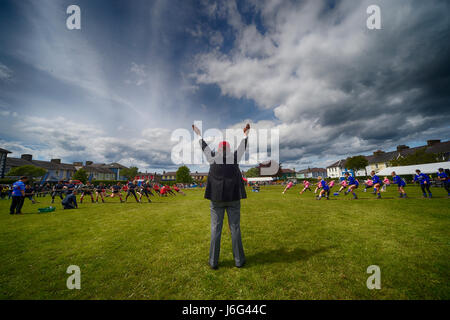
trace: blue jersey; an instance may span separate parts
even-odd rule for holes
[[[130,182],[129,184],[128,182],[128,187],[130,190],[134,190],[136,187],[136,185],[134,183]]]
[[[347,179],[349,185],[354,185],[359,186],[359,182],[352,176],[349,176]]]
[[[374,185],[376,184],[380,184],[382,183],[380,179],[377,175],[374,175],[372,178],[373,183]]]
[[[400,177],[398,176],[394,176],[393,178],[393,182],[399,186],[400,187],[404,187],[406,184],[404,180]]]
[[[446,183],[450,183],[450,181],[448,175],[444,172],[440,173],[442,172],[438,172],[437,175],[439,177],[442,179],[446,179],[444,181],[444,183],[448,184]]]
[[[12,196],[22,196],[22,191],[25,191],[25,184],[21,181],[20,180],[14,183],[12,189],[13,187]]]
[[[427,185],[428,184],[430,183],[430,179],[428,175],[421,173],[418,175],[416,174],[414,178],[414,181],[420,181],[418,182],[422,185],[425,184],[425,181]]]
[[[320,183],[320,186],[324,189],[322,190],[328,191],[329,189],[329,187],[326,181],[322,180]]]

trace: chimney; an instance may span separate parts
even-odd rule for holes
[[[21,159],[28,161],[32,161],[32,155],[30,154],[22,154],[21,157]]]
[[[86,161],[86,166],[89,166],[93,164],[93,162],[91,161]]]
[[[427,140],[427,146],[430,146],[428,147],[435,145],[442,142],[440,141],[442,140]]]
[[[409,146],[405,145],[401,145],[397,146],[397,151],[400,152],[404,150],[409,149]]]
[[[60,164],[61,163],[61,159],[51,159],[51,161],[49,162],[56,164]]]
[[[384,153],[384,151],[380,150],[378,150],[372,153],[374,154],[372,155],[376,156],[380,155]]]

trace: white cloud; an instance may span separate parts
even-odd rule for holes
[[[282,157],[289,162],[302,162],[301,158],[333,158],[360,153],[366,153],[382,145],[388,149],[401,141],[415,137],[425,141],[424,128],[436,133],[445,124],[436,114],[440,113],[448,120],[449,114],[445,111],[445,98],[431,104],[426,102],[431,91],[423,80],[424,75],[446,55],[435,39],[434,34],[449,32],[444,22],[433,24],[424,23],[433,17],[433,21],[441,21],[443,6],[436,3],[429,8],[414,0],[401,2],[381,1],[383,20],[383,31],[371,32],[366,27],[366,9],[371,1],[339,1],[332,10],[322,1],[288,1],[269,0],[265,1],[253,1],[251,9],[259,13],[265,30],[261,32],[254,22],[245,24],[234,0],[220,6],[207,7],[211,14],[224,17],[233,31],[235,38],[233,49],[227,54],[215,49],[197,56],[195,78],[199,84],[216,84],[224,95],[253,100],[259,108],[272,110],[276,118],[273,122],[273,128],[279,128]],[[434,115],[420,116],[425,111],[432,112],[430,108],[434,108]],[[430,80],[438,81],[433,74],[429,74]],[[434,56],[433,60],[426,60],[425,56]]]
[[[10,68],[5,65],[1,63],[0,64],[0,80],[6,81],[10,81],[12,78],[13,72]]]

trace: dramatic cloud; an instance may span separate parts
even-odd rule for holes
[[[366,25],[366,9],[372,2],[337,1],[334,7],[328,7],[327,2],[318,1],[284,2],[281,6],[279,1],[256,1],[244,13],[240,12],[235,2],[228,2],[222,6],[208,7],[209,14],[224,17],[233,30],[235,39],[233,49],[226,53],[216,50],[198,55],[197,63],[198,69],[196,76],[198,84],[215,84],[219,86],[223,95],[254,100],[260,108],[272,110],[277,120],[273,123],[281,130],[282,156],[285,160],[294,162],[300,158],[315,156],[319,157],[337,156],[370,151],[381,146],[389,148],[401,142],[432,137],[439,133],[441,138],[449,138],[450,103],[449,80],[450,72],[448,39],[450,33],[445,2],[424,3],[420,1],[378,1],[382,11],[382,30],[367,30]],[[247,14],[261,17],[261,27],[254,22],[244,22]]]
[[[0,63],[0,82],[1,80],[5,81],[9,81],[12,77],[12,70],[5,65],[4,65]]]
[[[278,129],[280,133],[280,160],[286,166],[302,169],[308,166],[325,166],[340,158],[381,149],[389,150],[400,144],[419,144],[431,138],[445,140],[450,138],[450,63],[448,5],[445,1],[433,0],[375,1],[381,8],[382,30],[368,30],[366,8],[374,1],[328,0],[281,1],[275,0],[222,1],[203,0],[199,2],[175,1],[93,1],[81,0],[82,30],[69,31],[65,28],[66,8],[70,3],[51,1],[5,1],[0,6],[0,138],[0,147],[14,151],[14,155],[30,153],[41,159],[60,158],[65,162],[87,160],[138,165],[143,170],[172,169],[170,135],[177,128],[189,128],[194,120],[203,120],[205,128],[241,128],[250,121],[253,128]]]
[[[62,158],[70,162],[90,160],[99,163],[118,162],[128,166],[135,165],[139,166],[141,170],[146,170],[169,167],[171,157],[170,153],[174,143],[170,141],[170,129],[145,129],[133,140],[117,137],[112,137],[102,130],[94,127],[73,122],[63,117],[56,117],[50,124],[47,118],[31,117],[26,117],[15,125],[15,130],[21,131],[22,139],[33,139],[33,145],[24,146],[17,141],[0,141],[5,148],[13,152],[13,156],[20,156],[20,154],[29,153],[40,159]]]

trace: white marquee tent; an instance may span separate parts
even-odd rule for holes
[[[247,181],[250,182],[266,182],[273,181],[273,178],[271,177],[259,177],[255,178],[247,178]]]
[[[398,175],[408,175],[415,174],[415,170],[419,169],[422,173],[431,174],[436,174],[439,168],[448,169],[450,168],[450,161],[445,162],[433,163],[426,164],[414,165],[405,166],[390,167],[380,170],[376,175],[383,176],[390,176],[393,170]]]

